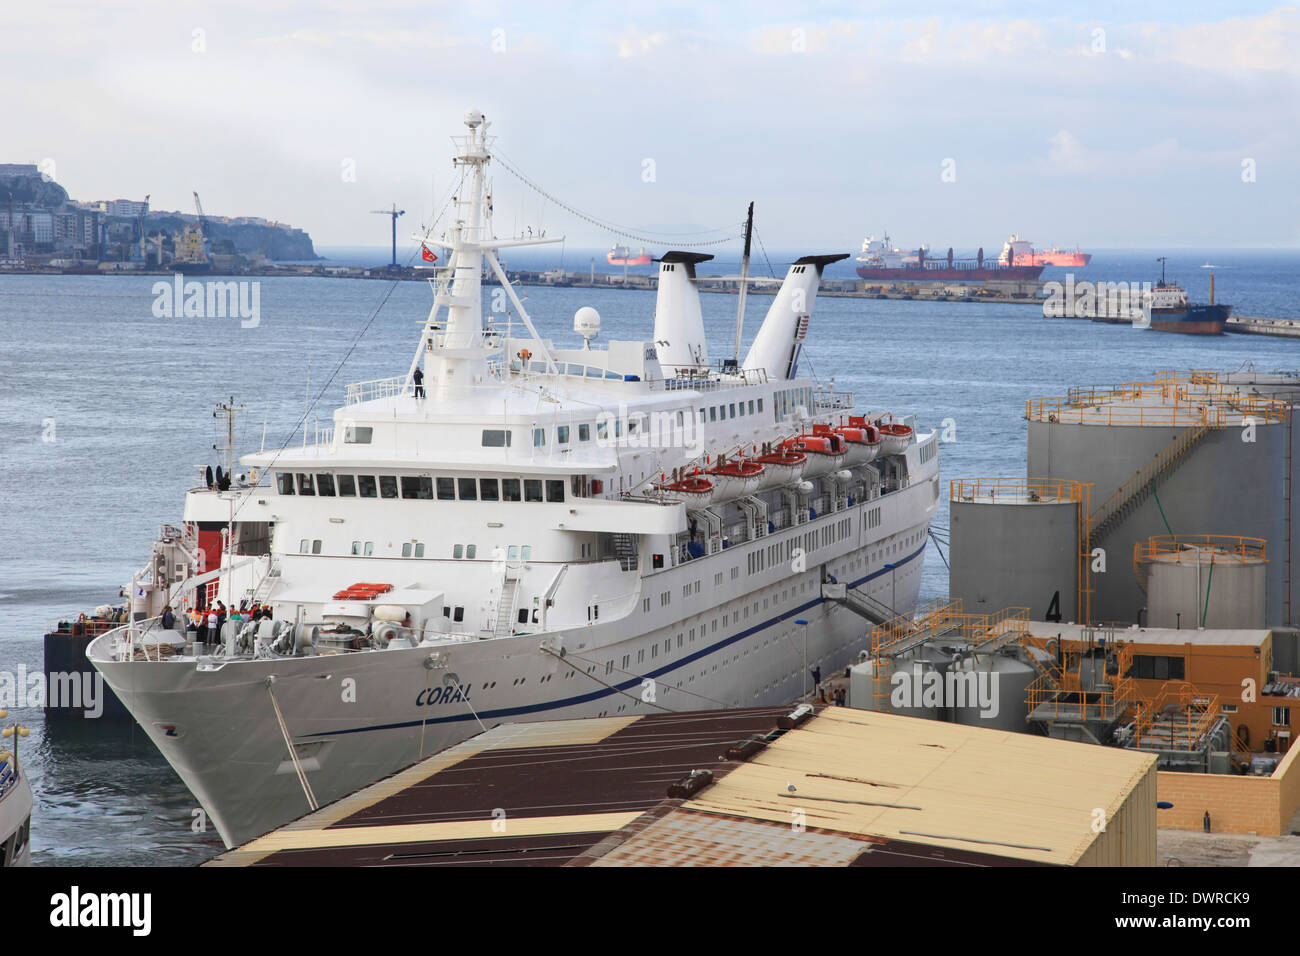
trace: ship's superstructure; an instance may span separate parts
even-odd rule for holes
[[[822,584],[848,585],[899,614],[915,604],[930,518],[939,500],[937,437],[884,415],[854,415],[852,396],[798,375],[822,268],[844,256],[807,256],[792,264],[746,357],[710,364],[693,267],[709,257],[676,250],[660,258],[653,340],[593,344],[600,316],[585,307],[573,319],[583,344],[567,349],[538,332],[499,264],[497,249],[547,240],[500,240],[492,232],[485,182],[491,144],[483,115],[471,111],[455,159],[465,178],[430,314],[409,367],[395,378],[351,385],[332,425],[314,444],[243,456],[248,480],[205,482],[187,495],[183,525],[155,546],[154,561],[132,584],[136,622],[98,637],[87,654],[201,802],[227,844],[240,842],[500,722],[787,703],[808,689],[812,667],[829,675],[870,646],[870,632],[849,607],[823,599]],[[229,622],[206,644],[157,620],[163,608],[209,604],[256,607],[258,619]],[[480,284],[485,264],[496,276],[511,306],[509,318],[484,320]]]
[[[1035,250],[1031,241],[1021,239],[1013,233],[1004,244],[998,260],[1003,265],[1026,266],[1086,267],[1091,259],[1091,254],[1082,252],[1077,249],[1073,251],[1063,250],[1056,246],[1048,250]]]

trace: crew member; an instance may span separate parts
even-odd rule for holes
[[[423,385],[423,373],[417,365],[413,373],[414,393],[415,398],[425,398],[425,391]]]

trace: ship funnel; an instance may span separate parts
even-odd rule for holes
[[[660,267],[655,313],[654,332],[658,358],[666,376],[677,376],[690,367],[708,365],[707,347],[698,288],[695,283],[697,264],[712,259],[713,255],[671,250],[658,260]]]
[[[795,377],[799,356],[815,300],[821,275],[826,265],[848,258],[848,253],[802,257],[791,266],[752,344],[743,364],[745,370],[765,369],[769,379],[787,379]]]

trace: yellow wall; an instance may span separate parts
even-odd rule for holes
[[[1202,830],[1205,811],[1211,815],[1211,831],[1272,836],[1283,834],[1300,804],[1300,771],[1297,767],[1297,750],[1291,750],[1270,777],[1172,772],[1158,772],[1158,800],[1174,803],[1173,808],[1156,812],[1159,827],[1171,829]]]

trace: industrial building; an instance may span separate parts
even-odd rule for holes
[[[1157,805],[1155,759],[1152,755],[980,728],[832,707],[816,711],[809,706],[663,714],[499,726],[216,858],[208,866],[393,865],[418,866],[515,865],[561,866],[796,865],[847,866],[1154,865]]]

